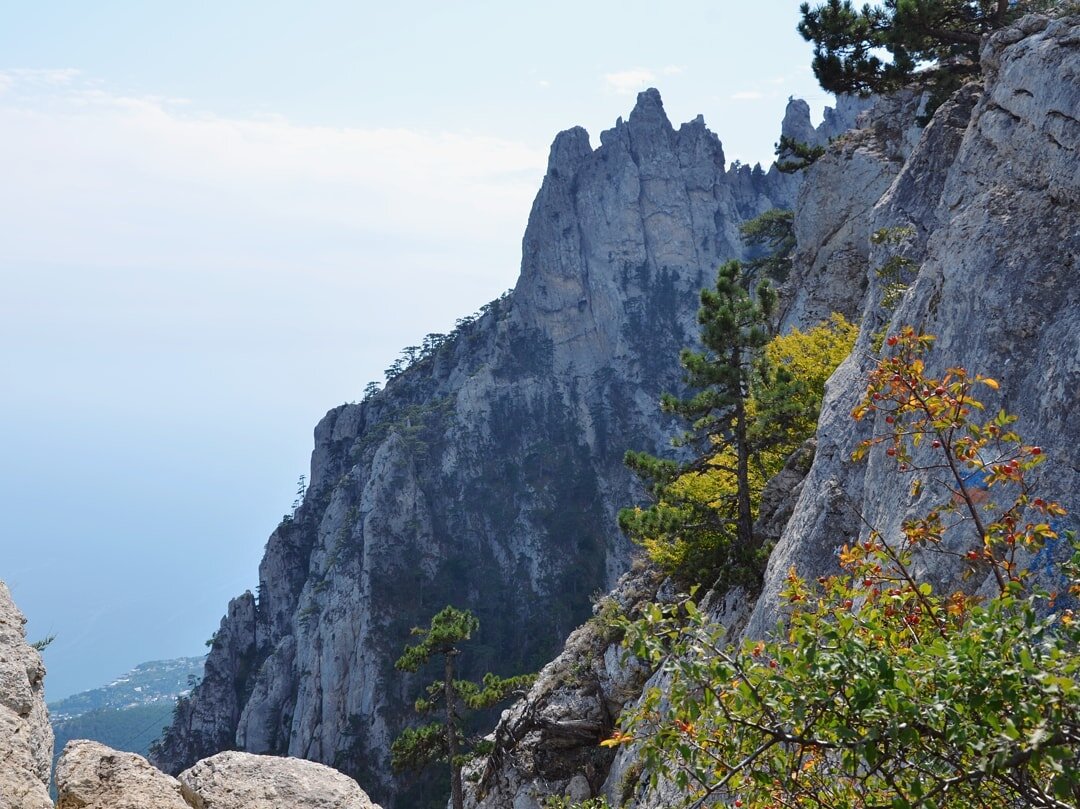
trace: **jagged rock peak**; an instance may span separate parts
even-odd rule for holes
[[[870,109],[877,100],[873,97],[860,97],[856,95],[838,95],[836,99],[836,107],[825,107],[822,122],[816,127],[812,124],[809,104],[803,99],[795,97],[789,98],[781,128],[782,135],[795,141],[816,146],[823,146],[829,144],[830,140],[850,130],[856,126],[859,116]]]
[[[656,88],[648,88],[638,94],[636,103],[629,117],[629,125],[633,128],[643,128],[648,127],[660,130],[672,131],[672,126],[666,114],[660,93]]]
[[[657,88],[650,88],[639,93],[634,107],[626,121],[619,116],[614,127],[601,133],[600,139],[602,145],[622,139],[633,141],[641,140],[648,141],[661,139],[667,142],[674,136],[674,129],[664,109],[662,99]]]
[[[392,776],[388,753],[392,740],[413,716],[414,682],[402,683],[392,666],[410,631],[451,600],[478,613],[481,646],[498,650],[498,659],[477,658],[464,676],[534,670],[554,653],[571,629],[589,614],[588,593],[611,586],[628,565],[629,545],[617,528],[617,509],[641,496],[637,482],[621,461],[628,447],[657,452],[671,437],[656,408],[661,393],[680,387],[679,350],[693,339],[699,293],[721,262],[744,255],[739,224],[773,207],[791,207],[800,177],[759,173],[729,178],[719,141],[700,118],[674,131],[656,90],[642,92],[630,117],[605,133],[594,150],[584,129],[570,128],[558,136],[523,239],[521,274],[511,297],[491,303],[433,352],[396,377],[381,394],[363,403],[335,409],[316,430],[309,492],[300,508],[272,534],[260,570],[260,596],[234,601],[211,650],[204,679],[179,710],[153,761],[174,774],[223,749],[292,755],[327,763],[355,777],[385,806],[398,809],[416,802]]]
[[[803,143],[817,143],[817,133],[811,122],[811,111],[808,103],[804,99],[792,97],[788,101],[781,127],[781,136]]]
[[[588,132],[583,127],[577,126],[559,133],[553,141],[550,151],[548,165],[548,174],[555,176],[572,173],[576,168],[592,151]]]

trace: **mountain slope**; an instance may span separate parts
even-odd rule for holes
[[[790,286],[786,290],[785,326],[803,325],[828,308],[858,314],[861,330],[858,345],[829,381],[817,433],[817,450],[805,480],[790,480],[789,517],[769,561],[762,593],[756,600],[740,590],[707,594],[702,608],[735,639],[767,636],[780,618],[780,589],[792,565],[807,580],[837,572],[837,551],[843,544],[866,539],[871,524],[887,538],[897,536],[902,521],[943,496],[935,479],[923,479],[920,496],[884,457],[853,464],[851,454],[874,426],[851,418],[852,407],[866,392],[866,373],[878,357],[873,335],[908,323],[938,337],[929,359],[931,375],[956,364],[1000,380],[1000,394],[985,394],[990,413],[1000,406],[1019,415],[1018,431],[1050,457],[1039,480],[1039,492],[1068,506],[1073,514],[1053,526],[1060,532],[1080,527],[1080,312],[1076,272],[1080,264],[1080,80],[1080,18],[1031,15],[985,42],[982,81],[965,87],[937,111],[926,130],[911,130],[918,98],[885,99],[861,120],[861,127],[838,141],[807,171],[795,210],[795,227],[799,240]],[[561,720],[572,715],[612,718],[650,687],[664,688],[664,677],[625,665],[613,637],[598,639],[595,621],[570,637],[564,654],[548,665],[527,698],[511,708],[495,730],[496,750],[474,766],[479,780],[470,786],[465,806],[536,808],[549,796],[606,797],[612,806],[653,809],[677,805],[682,795],[671,783],[650,784],[632,744],[608,754],[598,744],[606,723],[598,721],[576,739],[558,732]],[[1070,550],[1061,541],[1025,560],[1048,590],[1062,590],[1061,562]],[[919,572],[940,583],[976,591],[988,583],[960,581],[960,567],[942,554],[926,554],[918,559]],[[882,305],[885,281],[875,271],[899,253],[915,263],[903,280],[910,284],[894,308]],[[624,582],[611,598],[627,611],[648,581],[645,575]],[[880,228],[911,228],[901,244],[873,243],[870,237]]]
[[[737,225],[767,209],[792,205],[799,179],[750,167],[727,169],[720,143],[700,118],[675,130],[667,120],[657,91],[642,92],[631,115],[603,134],[595,151],[582,128],[558,135],[523,241],[522,271],[517,287],[362,404],[336,407],[317,426],[306,501],[271,536],[260,570],[260,593],[234,599],[215,639],[202,683],[178,710],[177,719],[153,758],[172,773],[217,750],[232,748],[300,756],[342,767],[387,806],[395,800],[386,751],[407,719],[421,680],[396,674],[391,666],[413,627],[448,603],[472,608],[483,625],[465,673],[533,671],[556,651],[567,633],[589,614],[589,594],[609,587],[628,562],[629,548],[614,522],[617,509],[639,495],[621,460],[627,447],[654,450],[666,445],[673,429],[657,417],[659,395],[680,386],[677,350],[694,338],[697,295],[721,261],[743,254]],[[857,104],[829,117],[822,138],[849,124]],[[806,116],[797,108],[792,127]]]
[[[174,703],[177,698],[189,692],[201,675],[205,657],[187,657],[142,663],[105,686],[76,694],[47,704],[51,720],[54,725],[93,711],[108,709],[120,709],[158,702]]]

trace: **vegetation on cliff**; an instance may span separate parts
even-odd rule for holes
[[[479,683],[456,678],[459,644],[470,639],[479,628],[479,620],[469,611],[447,606],[433,617],[428,627],[413,628],[413,634],[423,638],[418,644],[407,646],[395,665],[401,671],[415,673],[435,658],[442,658],[444,676],[426,687],[426,697],[418,698],[415,704],[416,713],[429,714],[441,704],[443,718],[425,726],[405,729],[394,742],[391,751],[394,770],[421,769],[435,762],[444,762],[450,765],[451,800],[453,809],[462,809],[462,765],[479,751],[478,740],[467,738],[463,731],[463,709],[478,710],[491,707],[531,684],[535,677],[526,675],[504,678],[488,673]]]
[[[926,492],[933,503],[923,516],[904,522],[901,537],[870,531],[867,541],[842,548],[838,573],[809,584],[792,568],[785,588],[786,612],[772,638],[732,647],[689,599],[666,607],[654,605],[642,620],[628,625],[627,648],[666,669],[668,687],[650,691],[606,744],[638,743],[650,776],[671,778],[692,806],[722,798],[739,807],[857,807],[1080,806],[1080,628],[1070,607],[1080,590],[1080,552],[1075,555],[1057,592],[1043,590],[1020,564],[1057,542],[1062,506],[1039,496],[1033,472],[1046,458],[1041,447],[1026,444],[1012,428],[1015,418],[1003,412],[981,421],[977,386],[998,389],[993,379],[951,367],[940,379],[927,376],[923,356],[934,338],[906,328],[886,340],[890,351],[870,374],[865,397],[852,414],[857,419],[875,417],[882,430],[859,446],[857,458],[879,452],[912,482],[912,497],[919,497],[926,472],[941,476],[939,492]],[[990,574],[996,591],[987,597],[964,589],[941,593],[920,574],[919,554],[944,554],[973,574]]]
[[[799,33],[814,46],[813,70],[823,88],[834,93],[881,93],[895,91],[916,80],[931,91],[930,113],[966,80],[978,74],[982,36],[1002,27],[1023,11],[1020,4],[1006,0],[886,0],[881,4],[866,4],[859,8],[849,0],[830,0],[812,8],[809,3],[802,3]]]
[[[693,448],[694,458],[681,462],[629,451],[626,463],[644,479],[655,502],[652,506],[622,509],[619,525],[659,566],[685,583],[756,586],[769,549],[756,540],[753,528],[762,489],[797,448],[814,433],[827,378],[850,351],[858,330],[838,315],[805,333],[798,330],[770,339],[768,322],[774,296],[766,282],[759,285],[755,300],[744,287],[740,262],[730,262],[720,269],[715,289],[703,291],[699,320],[704,351],[683,350],[681,359],[688,383],[697,391],[685,400],[666,394],[661,407],[682,417],[690,426],[674,443]]]

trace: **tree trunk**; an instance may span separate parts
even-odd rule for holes
[[[459,754],[459,745],[456,712],[456,691],[453,684],[454,680],[454,656],[457,650],[452,650],[445,655],[445,673],[444,690],[446,713],[447,748],[450,761],[451,775],[452,809],[463,809],[463,796],[461,766],[457,761]]]
[[[740,391],[735,404],[735,442],[737,458],[736,476],[737,480],[737,536],[741,551],[749,551],[753,542],[753,523],[750,496],[749,467],[749,449],[747,437],[746,410],[745,404],[748,397],[745,384],[740,383]],[[732,367],[741,369],[739,348],[732,350]]]

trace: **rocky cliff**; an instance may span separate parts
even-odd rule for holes
[[[44,683],[45,669],[38,651],[26,643],[24,633],[25,619],[12,600],[7,586],[0,580],[0,809],[49,809],[52,805],[48,790],[53,744],[53,735],[44,698]]]
[[[863,217],[868,234],[884,228],[909,228],[912,235],[899,245],[865,245],[863,290],[850,301],[861,310],[863,327],[856,349],[831,379],[818,429],[819,450],[793,514],[770,561],[763,595],[755,609],[749,631],[760,633],[775,622],[775,594],[791,564],[812,578],[835,566],[835,548],[865,532],[867,522],[888,534],[926,502],[907,498],[908,486],[895,486],[895,472],[880,458],[853,465],[850,453],[875,425],[855,422],[849,417],[875,355],[871,346],[874,331],[910,324],[938,337],[928,363],[933,374],[955,364],[995,376],[1002,383],[1000,396],[987,398],[988,410],[1003,407],[1019,416],[1018,428],[1028,441],[1046,447],[1050,457],[1040,484],[1046,494],[1077,511],[1080,488],[1080,338],[1080,295],[1076,283],[1080,248],[1080,19],[1031,16],[992,37],[983,48],[984,81],[965,87],[937,113],[885,193],[871,203]],[[898,252],[916,263],[906,291],[893,311],[882,306],[883,280],[873,271]],[[805,185],[839,188],[845,176],[834,163],[823,161],[811,169]],[[940,580],[956,576],[937,555],[924,562]],[[1051,551],[1036,563],[1052,571]],[[941,497],[929,484],[924,498]]]
[[[271,535],[260,570],[260,593],[235,599],[216,636],[202,683],[181,706],[154,759],[173,773],[220,749],[286,753],[332,764],[353,774],[385,804],[395,799],[386,751],[409,714],[420,681],[399,676],[391,667],[412,628],[448,603],[472,608],[482,620],[481,636],[465,673],[534,671],[557,651],[566,635],[589,614],[589,594],[610,587],[628,564],[629,548],[615,526],[615,511],[638,496],[621,459],[627,448],[655,449],[666,445],[672,429],[657,416],[659,394],[679,387],[678,350],[694,339],[697,296],[722,261],[743,254],[738,224],[768,209],[793,205],[800,179],[755,167],[727,167],[720,142],[700,118],[673,129],[655,89],[642,93],[628,118],[601,135],[598,149],[580,127],[558,134],[524,237],[521,276],[512,294],[495,301],[366,402],[334,408],[316,428],[309,490],[302,506]],[[846,101],[813,136],[824,140],[848,124],[859,104]],[[808,109],[795,103],[784,126],[791,131],[809,127]]]
[[[1001,395],[987,403],[1019,414],[1021,434],[1051,454],[1040,487],[1075,513],[1080,509],[1080,299],[1076,282],[1080,248],[1080,18],[1030,16],[984,43],[984,79],[960,90],[921,131],[912,126],[920,99],[908,96],[883,100],[860,118],[860,128],[832,143],[823,157],[807,170],[794,213],[798,244],[791,281],[783,291],[783,327],[807,325],[832,310],[857,318],[863,327],[856,349],[829,381],[810,470],[788,469],[773,491],[770,521],[781,523],[759,599],[740,592],[710,594],[705,602],[713,618],[734,636],[760,637],[776,626],[779,588],[792,564],[808,579],[836,570],[836,550],[876,526],[887,536],[924,503],[909,497],[908,481],[898,487],[895,469],[873,458],[866,464],[852,464],[851,453],[875,426],[851,420],[851,410],[865,390],[865,375],[874,360],[873,333],[908,323],[938,336],[930,371],[958,364],[997,377]],[[626,683],[664,686],[662,676],[650,678],[618,661],[616,642],[586,644],[580,632],[523,701],[505,714],[495,733],[496,748],[490,759],[479,763],[468,797],[469,806],[538,809],[547,796],[605,797],[612,806],[658,809],[674,804],[670,785],[648,786],[631,746],[613,757],[597,750],[598,737],[573,741],[564,734],[520,733],[524,717],[556,718],[566,704],[583,704],[572,686],[553,690],[551,682],[574,681],[574,672],[596,672],[593,703],[610,716],[626,704]],[[875,271],[897,254],[912,261],[902,280],[908,287],[894,305],[883,305],[885,281]],[[1052,588],[1060,583],[1057,563],[1065,548],[1051,546],[1029,562]],[[957,581],[957,573],[937,556],[919,560],[926,573],[942,582]],[[905,238],[893,244],[870,238],[882,228],[905,228]],[[940,495],[927,480],[923,496]],[[1075,515],[1057,528],[1078,527]]]

